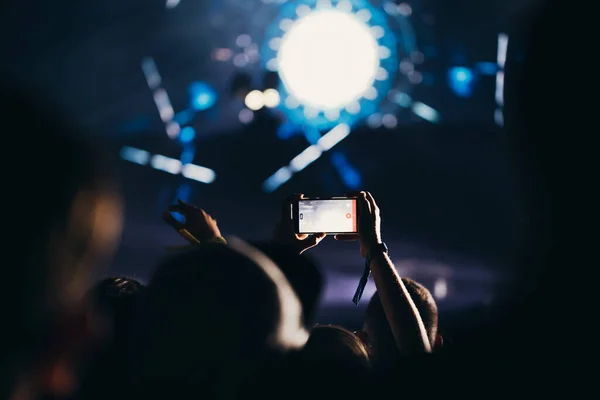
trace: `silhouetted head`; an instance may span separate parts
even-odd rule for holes
[[[313,329],[307,343],[302,352],[304,359],[314,361],[316,365],[327,365],[331,367],[335,366],[352,369],[367,369],[370,367],[369,360],[369,356],[366,348],[362,341],[352,332],[340,326],[330,325],[317,325]]]
[[[86,296],[97,267],[112,252],[121,229],[121,211],[119,199],[98,167],[93,152],[75,138],[82,135],[57,114],[22,97],[20,93],[9,88],[0,88],[0,119],[6,124],[3,130],[4,149],[20,156],[18,163],[3,167],[2,185],[13,194],[10,205],[6,204],[4,222],[9,233],[4,242],[6,253],[19,254],[19,263],[4,271],[5,286],[1,292],[0,306],[5,325],[12,327],[4,332],[0,353],[0,397],[16,391],[13,396],[25,398],[33,393],[65,394],[75,387],[75,363],[82,347],[88,341],[91,331]]]
[[[397,360],[399,356],[395,340],[388,322],[378,293],[375,293],[369,303],[366,310],[363,328],[361,334],[368,347],[368,350],[372,360],[373,366],[377,368],[389,366]],[[429,340],[432,345],[436,343],[438,328],[438,313],[437,306],[433,297],[427,288],[413,280],[409,278],[401,278],[404,284],[418,310],[425,327]]]
[[[323,278],[315,261],[305,254],[299,255],[296,249],[292,247],[269,243],[251,243],[258,249],[274,261],[279,267],[286,277],[298,296],[302,304],[305,328],[309,329],[314,325],[316,316],[320,302],[323,286]]]
[[[303,325],[301,304],[292,288],[277,266],[261,252],[239,240],[231,239],[228,245],[211,244],[204,245],[195,250],[171,257],[158,268],[147,289],[142,312],[132,343],[135,361],[133,371],[140,387],[155,392],[158,384],[172,394],[177,388],[185,392],[198,392],[206,397],[227,397],[238,389],[237,385],[264,363],[276,359],[289,351],[300,348],[307,342],[308,334]]]

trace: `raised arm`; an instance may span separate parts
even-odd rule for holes
[[[409,354],[431,352],[431,347],[424,324],[416,307],[385,249],[381,236],[381,222],[380,211],[371,194],[367,192],[356,193],[359,212],[358,238],[360,242],[360,248],[361,256],[370,262],[371,272],[385,313],[399,351],[403,354]],[[346,235],[335,237],[343,241],[353,238]]]

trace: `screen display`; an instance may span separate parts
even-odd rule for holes
[[[352,233],[357,231],[356,199],[325,199],[323,200],[300,200],[298,204],[298,221],[299,233]]]

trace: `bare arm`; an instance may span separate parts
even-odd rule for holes
[[[389,257],[381,248],[381,222],[380,211],[371,194],[363,191],[355,194],[359,211],[358,237],[352,235],[336,236],[336,239],[346,240],[359,238],[361,255],[366,258],[368,254],[371,258],[370,268],[381,302],[398,349],[403,354],[431,352],[431,346],[421,317],[415,305]]]
[[[403,354],[431,352],[431,347],[423,321],[412,299],[395,268],[389,256],[382,252],[372,255],[371,264],[371,272],[385,313],[399,351]]]

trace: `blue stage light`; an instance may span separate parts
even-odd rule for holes
[[[464,67],[454,67],[449,70],[448,75],[448,82],[451,89],[457,96],[462,97],[469,97],[472,93],[472,86],[474,82],[474,75],[472,71],[468,68]]]
[[[188,143],[192,142],[195,138],[196,134],[195,130],[192,127],[188,126],[183,128],[182,128],[179,135],[179,139],[181,143]]]
[[[334,166],[337,170],[342,180],[347,188],[352,189],[359,189],[362,185],[362,180],[360,175],[358,171],[350,164],[346,158],[342,153],[337,152],[332,154],[331,161]]]
[[[387,18],[380,8],[374,6],[367,0],[299,0],[288,2],[281,6],[279,16],[267,29],[265,41],[261,49],[261,58],[267,70],[278,72],[281,79],[279,90],[281,101],[279,107],[293,123],[303,126],[309,125],[320,130],[329,129],[341,123],[352,126],[376,110],[379,104],[391,88],[398,69],[398,47],[406,47],[404,42],[399,44],[395,35],[388,24]],[[298,65],[310,65],[310,68],[299,68]]]
[[[215,105],[217,99],[217,95],[213,88],[207,84],[203,82],[195,82],[190,85],[188,90],[191,104],[191,108],[197,111],[202,111],[210,108]]]

